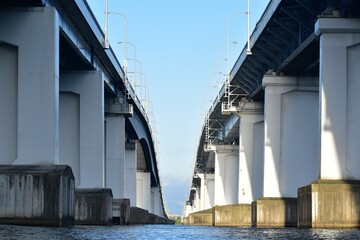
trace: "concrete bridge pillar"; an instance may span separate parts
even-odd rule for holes
[[[114,199],[124,198],[124,188],[125,156],[125,119],[123,116],[109,115],[105,117],[106,121],[106,165],[105,169],[106,171],[105,186],[112,189]]]
[[[238,201],[241,204],[250,204],[255,200],[261,197],[263,192],[263,187],[264,165],[263,160],[264,152],[263,154],[264,130],[264,108],[263,103],[255,102],[245,102],[240,104],[244,107],[238,113],[240,118],[239,137],[239,178]]]
[[[209,146],[211,150],[215,152],[215,161],[214,184],[214,189],[215,193],[214,200],[214,205],[223,205],[236,204],[238,201],[238,169],[239,165],[238,158],[238,151],[239,147],[235,145],[213,145],[215,144]]]
[[[125,175],[125,117],[120,114],[115,114],[109,111],[106,116],[105,121],[106,137],[105,141],[106,149],[105,176],[105,187],[112,189],[113,197],[112,210],[113,222],[123,225],[129,223],[130,205],[129,199],[124,199]],[[108,110],[118,106],[118,99],[112,99],[107,101]]]
[[[55,8],[43,8],[42,11],[21,10],[3,11],[0,15],[0,29],[9,29],[9,31],[0,31],[0,111],[0,164],[59,164],[59,45],[59,17]]]
[[[317,138],[318,140],[318,128],[316,123],[318,122],[318,78],[294,77],[267,75],[263,79],[263,86],[265,87],[264,132],[264,189],[262,198],[253,202],[253,225],[270,227],[273,226],[297,226],[297,189],[317,178],[319,166],[316,160],[318,155]]]
[[[214,174],[208,173],[198,173],[197,175],[199,176],[201,180],[200,193],[200,209],[198,210],[203,210],[211,208],[214,206]]]
[[[315,25],[315,31],[320,40],[320,117],[319,126],[320,134],[318,144],[321,152],[318,156],[320,168],[317,175],[319,179],[298,191],[299,207],[299,227],[360,227],[360,150],[359,146],[360,138],[360,110],[358,100],[358,96],[360,72],[360,19],[324,18],[319,18]]]
[[[111,224],[113,216],[112,211],[112,206],[113,195],[111,189],[104,189],[105,185],[105,149],[104,98],[104,77],[102,71],[63,71],[60,76],[60,151],[59,155],[60,163],[70,165],[74,170],[76,184],[75,203],[76,201],[75,216],[75,222],[78,224]],[[115,121],[110,121],[112,127],[116,126]],[[113,152],[109,152],[110,156],[113,157]],[[118,189],[115,189],[118,195]]]
[[[71,93],[73,98],[71,101],[61,101],[60,105],[65,104],[61,109],[66,110],[66,108],[72,105],[78,105],[71,107],[79,109],[77,113],[75,111],[69,112],[62,112],[64,116],[68,116],[71,119],[73,119],[72,123],[65,124],[61,123],[60,142],[60,162],[69,165],[75,169],[74,173],[76,181],[76,188],[103,188],[105,185],[104,153],[105,149],[104,144],[104,86],[103,73],[100,71],[78,71],[74,72],[61,72],[60,87],[61,95],[64,96],[61,100],[69,99],[62,93]],[[78,152],[74,152],[71,158],[67,157],[71,142],[67,136],[78,135],[79,142],[75,142],[78,147]],[[76,128],[76,134],[72,132]]]
[[[151,187],[151,209],[150,213],[152,213],[156,215],[160,216],[162,215],[161,210],[162,210],[161,206],[160,191],[159,187]]]
[[[137,148],[135,143],[131,142],[126,142],[125,145],[125,160],[124,185],[124,197],[130,199],[130,202],[131,206],[136,206],[137,200],[137,190],[136,192],[137,184]]]
[[[136,175],[136,198],[137,196],[136,203],[136,207],[151,211],[151,184],[150,173],[148,172],[137,172]]]

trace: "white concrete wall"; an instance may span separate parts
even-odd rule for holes
[[[59,103],[60,107],[60,114],[59,151],[59,155],[60,163],[71,166],[75,179],[75,187],[78,187],[80,183],[80,96],[77,94],[69,92],[60,92],[60,99]]]
[[[13,46],[0,43],[0,114],[0,164],[12,164],[17,159],[18,149],[17,143],[18,137],[18,66],[18,48]]]
[[[0,32],[0,42],[2,41],[13,45],[18,48],[18,57],[17,66],[18,70],[17,95],[18,112],[17,116],[17,160],[14,159],[14,146],[9,146],[9,152],[6,153],[7,163],[13,162],[15,164],[59,164],[59,53],[59,16],[54,8],[45,8],[40,11],[29,8],[25,10],[1,12],[0,17],[0,29],[7,29]],[[9,91],[16,86],[9,86],[7,88]],[[8,125],[13,128],[9,131],[15,131],[15,126]],[[14,144],[15,139],[13,137],[10,144]],[[13,112],[11,118],[16,117]],[[15,104],[13,99],[10,104]],[[0,121],[8,121],[4,119]]]
[[[125,176],[125,118],[122,116],[106,116],[106,144],[105,142],[106,147],[105,178],[105,187],[112,189],[113,199],[120,199],[124,198]]]
[[[206,173],[198,173],[197,175],[199,176],[201,180],[200,193],[200,200],[199,198],[200,204],[199,209],[202,210],[208,209],[214,206],[214,174]]]
[[[150,173],[146,172],[137,172],[136,175],[137,179],[136,186],[137,197],[136,202],[136,207],[142,208],[151,211],[151,188],[150,183],[151,185],[150,178]]]
[[[264,165],[264,121],[260,122],[258,122],[254,124],[254,147],[253,152],[254,150],[253,157],[254,161],[253,164],[252,189],[253,199],[256,200],[262,197],[263,196],[264,184],[264,170],[265,172]]]
[[[308,184],[315,180],[318,176],[318,147],[317,143],[318,135],[317,125],[319,112],[318,107],[317,79],[311,78],[304,78],[273,76],[265,76],[262,83],[265,87],[265,126],[264,139],[265,143],[264,158],[264,197],[296,197],[298,188]]]
[[[137,200],[137,157],[136,144],[132,144],[130,145],[134,148],[126,148],[125,155],[125,166],[124,179],[125,183],[124,190],[124,198],[129,198],[130,200],[130,205],[132,206],[136,206]]]
[[[206,182],[204,174],[200,173],[197,174],[197,175],[200,179],[200,184],[199,193],[200,191],[199,198],[199,208],[200,210],[204,210],[205,208],[205,197],[206,199],[205,193],[206,189],[205,184],[205,180]]]
[[[162,213],[161,202],[159,188],[157,187],[151,187],[151,201],[152,209],[151,213],[155,214],[159,216],[160,216],[164,215]]]
[[[309,184],[318,178],[319,164],[317,160],[318,158],[318,147],[317,143],[318,135],[318,126],[317,124],[319,120],[318,100],[319,96],[318,92],[310,92],[293,91],[282,95],[282,112],[281,119],[282,127],[281,137],[280,176],[280,188],[283,196],[292,197],[297,197],[297,190],[298,188]]]
[[[215,195],[214,188],[215,184],[214,179],[214,174],[208,174],[210,173],[206,174],[205,183],[205,194],[204,209],[208,209],[214,207],[214,193]]]
[[[258,103],[244,103],[244,109],[238,113],[240,117],[239,134],[239,180],[238,199],[238,203],[245,204],[250,204],[262,195],[263,187],[263,139],[264,139],[263,130],[258,128],[263,126],[264,117],[263,112],[263,105]]]
[[[359,29],[360,19],[320,18],[315,25],[315,29],[318,36],[320,36],[320,139],[319,143],[320,147],[320,179],[355,179],[360,180],[360,150],[359,146],[360,138],[360,125],[359,121],[360,115],[358,96],[360,70],[359,66],[360,62],[360,36]]]
[[[78,71],[76,72],[62,72],[60,82],[60,90],[75,93],[80,96],[80,175],[79,188],[101,188],[105,186],[105,169],[104,153],[105,149],[104,144],[105,143],[104,136],[104,86],[103,75],[101,71]]]
[[[228,145],[216,145],[215,156],[215,171],[214,175],[215,187],[214,185],[215,192],[214,201],[214,205],[223,205],[236,204],[238,200],[238,171],[239,167],[238,146]]]

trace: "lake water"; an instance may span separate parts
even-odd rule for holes
[[[301,229],[291,228],[277,229],[255,228],[219,227],[205,227],[195,226],[173,225],[146,225],[124,226],[84,226],[62,227],[53,228],[0,225],[0,239],[12,240],[15,239],[35,239],[39,240],[44,239],[50,240],[97,239],[137,239],[141,240],[172,239],[260,239],[350,239],[360,239],[360,230],[334,230],[312,229]]]

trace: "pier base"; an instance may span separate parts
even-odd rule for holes
[[[149,213],[148,216],[148,224],[168,224],[169,222],[164,218],[158,216],[154,214]]]
[[[252,225],[251,218],[252,215],[251,210],[251,204],[236,204],[232,205],[220,206],[215,206],[213,209],[213,225],[216,226],[250,226]]]
[[[205,210],[197,212],[196,212],[189,214],[188,219],[188,224],[191,225],[197,225],[208,226],[212,226],[213,224],[213,208]]]
[[[0,168],[0,224],[36,225],[43,226],[60,226],[73,224],[74,218],[74,177],[70,167],[63,165],[48,165],[44,166],[36,165],[2,165]]]
[[[257,200],[252,203],[252,225],[258,227],[297,227],[297,198],[262,198]]]
[[[113,222],[114,224],[127,225],[130,223],[130,199],[113,199]]]
[[[112,193],[111,189],[105,188],[101,188],[99,189],[76,189],[75,194],[75,224],[84,225],[112,225]]]
[[[298,227],[303,228],[360,228],[360,181],[330,180],[318,180],[309,185],[298,189]]]
[[[148,211],[144,209],[136,207],[131,207],[130,210],[130,224],[147,224],[148,222]]]

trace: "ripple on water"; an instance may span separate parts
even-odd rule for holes
[[[171,225],[145,225],[123,226],[84,226],[62,227],[53,228],[45,227],[30,227],[22,226],[0,225],[0,240],[37,239],[35,240],[48,239],[61,240],[108,239],[112,240],[119,239],[153,240],[162,239],[166,240],[179,239],[244,239],[251,240],[274,239],[278,240],[287,239],[314,239],[318,240],[333,239],[360,239],[360,230],[335,230],[313,229],[306,229],[286,228],[282,229],[258,228],[219,227],[195,226]]]

